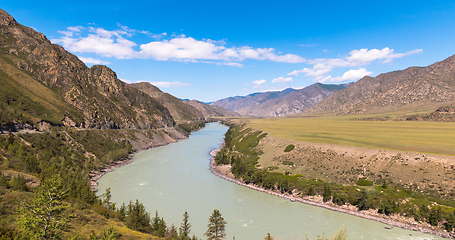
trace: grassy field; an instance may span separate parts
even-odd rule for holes
[[[300,141],[333,144],[371,148],[391,149],[396,150],[438,154],[449,155],[455,155],[455,122],[434,122],[412,121],[366,121],[354,120],[344,117],[340,118],[334,117],[319,117],[315,118],[293,118],[271,119],[247,119],[248,125],[256,129],[262,130],[276,137]]]

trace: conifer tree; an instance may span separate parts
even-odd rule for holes
[[[155,216],[152,220],[152,233],[157,236],[162,237],[164,237],[166,233],[167,227],[165,222],[164,219],[159,217],[158,212],[156,212]]]
[[[62,232],[67,228],[68,219],[64,212],[68,208],[68,204],[64,200],[67,195],[67,191],[65,190],[63,182],[60,176],[52,176],[42,182],[41,186],[37,190],[32,200],[24,205],[20,210],[20,214],[17,222],[20,230],[26,239],[36,240],[47,239],[62,239]]]
[[[127,211],[126,207],[124,203],[122,203],[122,204],[118,211],[119,219],[119,220],[124,221],[126,217]]]
[[[222,216],[219,210],[215,209],[212,214],[209,218],[209,221],[208,228],[205,234],[206,235],[208,240],[220,240],[224,239],[226,235],[225,232],[225,228],[226,222]]]
[[[179,229],[179,234],[181,239],[184,240],[189,240],[190,238],[191,225],[189,222],[189,216],[188,212],[184,211],[186,212],[183,215],[183,219]]]
[[[148,213],[146,211],[144,205],[137,200],[135,202],[131,202],[128,204],[127,215],[125,219],[126,223],[126,225],[130,228],[143,232],[150,232],[151,228],[150,223],[150,217]]]

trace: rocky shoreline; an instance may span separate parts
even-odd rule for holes
[[[106,174],[113,171],[116,168],[127,165],[133,161],[132,156],[134,154],[130,154],[125,160],[122,160],[114,162],[98,170],[91,171],[89,174],[89,183],[92,191],[97,191],[98,181],[98,180]]]
[[[280,193],[280,192],[264,189],[258,186],[251,184],[247,184],[239,180],[234,178],[234,176],[221,167],[216,165],[214,160],[217,152],[222,148],[222,146],[218,149],[212,150],[210,153],[211,158],[210,163],[210,171],[215,175],[223,179],[248,188],[269,194],[289,200],[293,202],[298,202],[324,208],[331,210],[340,212],[363,218],[380,222],[391,226],[406,229],[430,234],[449,239],[455,239],[455,234],[449,233],[445,231],[437,229],[427,224],[418,223],[412,219],[403,217],[398,215],[388,216],[380,214],[373,210],[359,211],[353,206],[347,205],[339,206],[332,203],[324,203],[321,196],[312,196],[302,197],[294,195]],[[390,228],[386,227],[384,228],[388,229]]]
[[[95,192],[97,191],[98,181],[98,180],[106,174],[110,172],[111,172],[117,168],[127,165],[133,162],[133,158],[134,154],[138,151],[135,151],[132,153],[127,157],[125,159],[114,162],[111,163],[98,170],[94,170],[89,173],[89,182],[91,190]],[[147,148],[141,150],[146,150],[155,147],[163,146],[171,143],[175,142],[174,140],[173,142],[169,142],[160,144],[155,144]]]

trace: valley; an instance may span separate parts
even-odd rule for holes
[[[324,240],[455,239],[455,55],[422,67],[409,67],[373,76],[364,66],[374,61],[391,64],[391,60],[423,52],[419,49],[399,53],[389,48],[352,50],[346,57],[309,59],[276,51],[272,48],[228,47],[223,40],[198,39],[175,33],[157,34],[117,24],[119,29],[110,31],[93,26],[73,26],[57,32],[62,38],[48,37],[34,28],[23,25],[5,10],[0,9],[0,240],[54,239],[91,240],[141,239],[182,240],[264,239],[273,240],[317,239]],[[245,70],[242,61],[273,61],[279,64],[306,64],[305,68],[268,80],[259,78],[245,86],[237,83],[235,76]],[[238,95],[205,102],[213,92],[223,91],[220,80],[230,73]],[[208,64],[216,68],[210,81],[200,83],[199,67],[167,68],[167,60],[181,65]],[[148,65],[117,65],[122,61],[138,61],[153,60],[156,74],[142,76],[139,70],[148,69]],[[298,88],[289,87],[300,75],[315,80]],[[193,82],[171,81],[161,70],[187,77]],[[105,61],[86,57],[95,47],[100,45]],[[337,78],[328,74],[337,67],[354,67]],[[135,78],[149,80],[131,81],[120,78],[131,69],[138,72]],[[153,42],[139,44],[127,39],[137,33]],[[184,87],[199,94],[199,100],[186,97],[178,87]],[[210,53],[208,59],[188,58],[192,53],[200,56],[200,51]],[[254,65],[257,74],[270,70],[260,65]],[[268,85],[287,87],[280,90],[265,90]],[[82,31],[88,31],[87,38],[82,37]],[[120,47],[121,51],[105,50]],[[228,71],[223,67],[236,67]]]

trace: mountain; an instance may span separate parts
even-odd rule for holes
[[[172,116],[177,122],[186,121],[200,121],[205,120],[205,115],[200,111],[196,108],[177,98],[167,93],[163,92],[155,86],[147,82],[143,82],[139,83],[135,83],[128,85],[139,90],[145,93],[156,100],[161,104],[167,108]]]
[[[184,100],[185,103],[199,110],[206,119],[211,117],[222,116],[238,116],[239,114],[235,112],[227,110],[221,107],[214,105],[209,104],[196,100]]]
[[[261,92],[243,96],[230,97],[216,101],[212,105],[224,108],[228,110],[234,111],[242,115],[268,117],[275,117],[284,116],[292,114],[301,113],[310,108],[332,94],[332,93],[345,88],[347,85],[333,85],[317,83],[301,89],[295,89],[289,88],[282,91]]]
[[[106,66],[96,66],[88,67],[74,55],[68,52],[60,46],[53,44],[42,34],[20,24],[4,11],[0,10],[0,82],[1,86],[0,91],[1,125],[16,124],[34,125],[43,121],[56,125],[78,126],[84,128],[138,128],[142,129],[174,126],[174,121],[168,110],[160,103],[146,94],[134,88],[119,80],[114,72]]]
[[[376,77],[365,77],[354,83],[345,89],[335,93],[317,105],[311,110],[312,112],[341,114],[364,113],[378,113],[405,110],[410,111],[419,111],[432,109],[455,102],[455,55],[426,67],[411,67],[404,70],[381,74]]]

